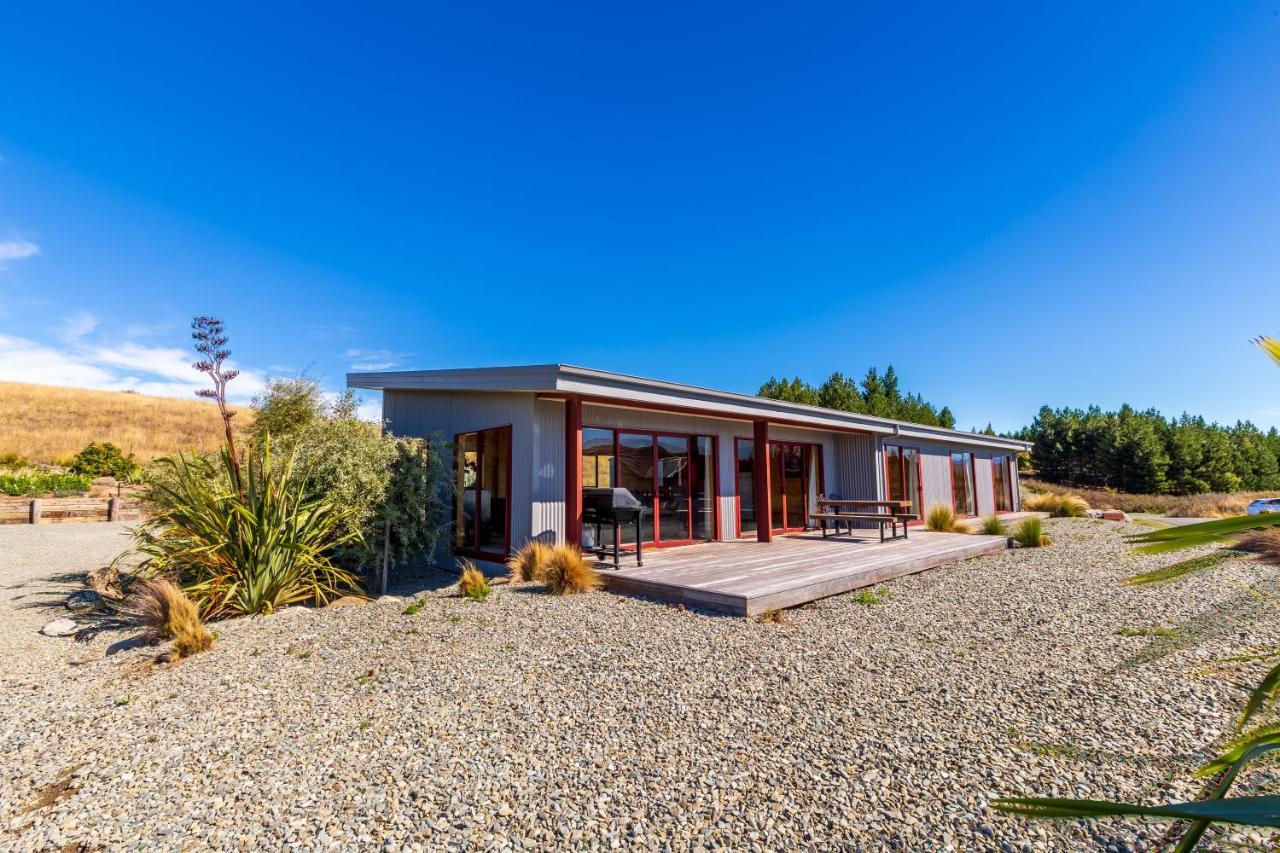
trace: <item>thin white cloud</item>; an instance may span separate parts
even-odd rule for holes
[[[58,336],[64,341],[72,342],[83,338],[97,328],[98,320],[93,314],[87,311],[79,311],[63,319],[65,320],[57,332]]]
[[[366,350],[358,348],[350,348],[345,353],[346,358],[355,360],[350,365],[350,369],[354,371],[376,371],[387,370],[401,365],[404,359],[410,356],[410,353],[400,353],[384,349],[378,350]]]
[[[208,380],[192,367],[196,355],[175,348],[151,347],[128,341],[117,345],[89,344],[79,339],[69,341],[64,349],[13,336],[0,334],[0,380],[117,391],[131,390],[152,395],[193,398],[196,390],[208,386]],[[228,386],[229,398],[235,402],[244,402],[265,388],[265,378],[258,370],[242,369],[240,376]]]
[[[27,258],[40,254],[39,245],[24,239],[0,240],[0,262]]]

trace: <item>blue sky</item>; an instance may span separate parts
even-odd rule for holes
[[[0,145],[0,379],[190,394],[187,320],[197,312],[225,318],[247,395],[267,376],[308,372],[336,390],[352,367],[420,368],[562,361],[753,393],[770,374],[821,378],[893,363],[905,386],[955,410],[961,426],[1022,426],[1041,405],[1144,406],[1280,425],[1280,373],[1247,342],[1280,330],[1280,9],[1275,3],[1011,4],[866,5],[688,4],[530,4],[210,5],[200,10],[49,3],[7,9],[0,39],[0,78],[7,82]]]

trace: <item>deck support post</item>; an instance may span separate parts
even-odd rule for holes
[[[755,500],[757,540],[763,542],[771,542],[771,507],[768,458],[768,422],[764,420],[757,420],[753,422],[754,431],[753,436],[754,455],[753,464],[753,476],[755,487]]]
[[[565,511],[564,530],[564,540],[570,544],[581,545],[582,535],[582,510],[581,506],[582,484],[582,403],[580,398],[570,397],[565,400],[565,465],[564,469],[565,487],[564,507]]]

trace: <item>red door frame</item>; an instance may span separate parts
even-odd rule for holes
[[[785,492],[782,493],[783,501],[782,519],[784,528],[772,528],[771,507],[768,523],[771,534],[782,534],[802,531],[808,529],[810,512],[809,499],[811,480],[810,467],[816,458],[818,476],[817,493],[825,494],[825,476],[823,454],[823,447],[820,443],[797,441],[785,439],[769,439],[766,445],[790,445],[809,449],[810,453],[805,457],[805,461],[811,464],[804,467],[802,475],[802,489],[804,502],[803,525],[798,528],[786,527],[787,510]],[[760,518],[757,516],[757,528],[760,524]],[[772,495],[770,491],[769,500],[771,505]],[[768,452],[766,447],[766,457]]]
[[[456,481],[458,470],[458,458],[461,451],[459,439],[467,435],[479,435],[486,432],[499,432],[505,439],[505,446],[507,458],[505,484],[505,517],[503,550],[501,554],[481,550],[477,541],[474,547],[465,546],[459,547],[456,543],[457,503],[455,502],[451,512],[455,532],[453,538],[453,554],[461,556],[465,556],[497,562],[505,562],[511,551],[511,537],[510,532],[512,512],[512,424],[465,431],[454,435],[454,468],[453,475]],[[483,469],[483,448],[477,455],[476,507],[474,511],[476,524],[475,537],[479,536],[480,494],[483,483],[481,476]]]
[[[951,496],[950,504],[957,518],[974,518],[979,517],[977,511],[979,510],[976,480],[976,459],[971,451],[949,451],[946,457],[948,465],[948,472],[947,481]],[[975,515],[962,515],[956,507],[955,502],[954,473],[952,456],[955,452],[969,455],[970,471],[974,488],[974,503]]]
[[[909,450],[915,451],[917,472],[917,489],[918,503],[920,507],[920,514],[917,519],[907,523],[911,525],[919,525],[924,523],[926,512],[924,496],[923,453],[918,446],[894,444],[882,444],[882,451],[885,478],[885,497],[889,500],[889,474],[887,453],[883,452],[891,447],[896,448],[900,451]],[[906,485],[905,480],[902,484],[904,496],[906,493]],[[903,471],[905,477],[905,467],[901,467]]]
[[[1010,463],[1015,462],[1015,458],[1010,454],[994,454],[988,458],[991,469],[993,511],[997,514],[1016,514],[1016,503],[1014,499],[1014,483],[1009,471]],[[997,500],[995,472],[997,458],[1002,460],[1003,475],[1006,487],[1005,491],[1010,509],[1005,510],[999,510]]]
[[[579,426],[578,437],[577,494],[582,494],[581,439],[581,429],[607,430],[613,432],[613,446],[615,466],[619,455],[619,438],[622,433],[649,436],[653,438],[652,453],[653,473],[655,489],[652,507],[654,540],[644,542],[646,547],[672,547],[692,544],[706,540],[689,539],[661,540],[661,522],[658,510],[658,437],[663,436],[687,439],[689,449],[686,453],[690,475],[690,491],[687,502],[688,526],[691,536],[693,528],[693,498],[692,494],[693,474],[692,456],[697,437],[707,437],[711,439],[712,466],[712,482],[710,486],[712,506],[715,517],[713,525],[718,539],[720,530],[718,445],[715,436],[705,433],[692,433],[588,424]],[[581,518],[579,509],[579,532]]]

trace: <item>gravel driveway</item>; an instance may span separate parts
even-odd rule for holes
[[[559,599],[532,585],[500,588],[482,604],[433,591],[414,615],[389,602],[221,623],[217,648],[172,667],[146,668],[154,649],[103,656],[112,635],[83,643],[32,636],[42,617],[15,608],[54,588],[45,576],[96,565],[119,548],[118,532],[102,525],[18,532],[0,527],[5,700],[0,712],[0,849],[40,849],[75,843],[112,847],[409,847],[413,849],[619,847],[773,849],[1142,849],[1161,827],[1134,823],[1024,822],[993,814],[985,803],[998,794],[1048,794],[1155,801],[1196,795],[1188,774],[1218,742],[1240,705],[1240,695],[1207,669],[1213,660],[1244,647],[1280,642],[1280,621],[1259,591],[1272,592],[1271,571],[1241,558],[1161,587],[1126,588],[1124,576],[1184,559],[1186,555],[1133,556],[1120,534],[1140,529],[1092,520],[1054,520],[1050,549],[1013,551],[886,583],[886,603],[869,606],[846,594],[789,612],[784,626],[706,615],[602,593]],[[1173,632],[1165,637],[1117,635],[1154,626]]]

